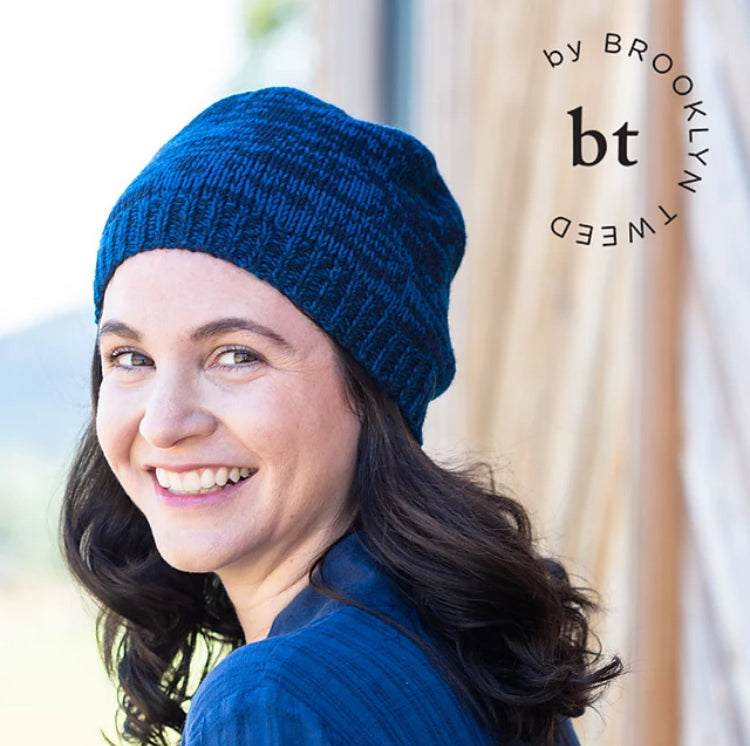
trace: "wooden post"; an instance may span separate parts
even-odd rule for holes
[[[682,173],[684,152],[679,101],[661,82],[661,76],[650,76],[647,113],[650,117],[648,157],[649,170],[646,203],[650,209],[660,204],[680,216],[643,244],[640,397],[640,429],[637,448],[638,480],[635,522],[636,586],[635,641],[632,665],[635,715],[629,743],[639,746],[677,746],[680,742],[680,576],[683,536],[683,504],[679,465],[681,447],[680,420],[680,348],[686,220],[677,177]],[[680,0],[665,0],[651,3],[649,48],[666,51],[676,59],[682,59],[682,9]]]

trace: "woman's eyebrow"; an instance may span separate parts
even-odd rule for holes
[[[141,339],[140,334],[136,330],[124,323],[116,320],[109,320],[100,325],[97,335],[97,339],[100,339],[103,335],[111,334],[139,342]]]
[[[292,350],[292,345],[279,334],[273,330],[261,324],[250,319],[237,317],[228,317],[209,322],[194,329],[190,335],[190,341],[199,342],[218,335],[238,331],[246,331],[263,336],[271,340],[284,350],[288,351]],[[112,334],[138,342],[142,340],[139,332],[123,322],[113,319],[102,323],[98,332],[98,338],[108,334]]]
[[[190,336],[191,341],[196,342],[218,335],[238,331],[246,331],[263,336],[273,341],[280,347],[286,350],[292,350],[292,345],[279,334],[270,328],[250,319],[237,317],[228,317],[209,322],[193,330]]]

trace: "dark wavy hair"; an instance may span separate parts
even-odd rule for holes
[[[561,719],[579,716],[600,696],[604,687],[623,672],[618,657],[605,658],[587,620],[596,607],[591,591],[573,586],[560,563],[537,554],[528,517],[521,504],[496,490],[489,466],[448,469],[432,461],[416,442],[398,408],[346,351],[337,346],[339,362],[350,400],[362,423],[353,488],[357,512],[350,530],[365,532],[371,553],[409,597],[434,638],[434,648],[404,629],[425,650],[460,697],[498,740],[513,738],[550,746],[558,734]],[[181,733],[197,672],[201,680],[224,652],[244,644],[242,630],[230,600],[215,574],[190,574],[173,569],[159,555],[146,520],[119,485],[98,445],[92,416],[71,466],[61,514],[61,541],[68,568],[99,605],[98,639],[108,674],[117,679],[122,737],[128,742],[150,746],[167,746],[171,730]],[[94,415],[102,376],[97,348],[92,363],[92,399]],[[326,553],[310,569],[310,582],[323,593],[339,598],[315,573]]]

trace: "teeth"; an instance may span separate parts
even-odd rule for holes
[[[169,489],[173,491],[179,492],[183,492],[183,478],[182,474],[170,472],[168,476],[169,476],[169,483],[170,481]]]
[[[199,473],[195,471],[187,471],[182,476],[182,490],[188,492],[195,492],[201,490],[201,478]]]
[[[216,483],[215,475],[211,469],[204,469],[200,475],[200,486],[203,488],[208,488],[214,486]]]
[[[169,476],[165,469],[160,468],[156,468],[156,477],[158,482],[161,487],[166,488],[170,488]]]
[[[161,468],[155,470],[156,479],[160,486],[174,493],[183,494],[202,494],[211,491],[215,491],[216,487],[222,488],[229,482],[236,484],[242,478],[247,478],[253,474],[255,470],[245,467],[222,467],[215,470],[208,468],[183,472],[174,472]]]

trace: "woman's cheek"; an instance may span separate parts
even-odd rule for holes
[[[129,453],[129,446],[137,429],[137,420],[132,406],[133,402],[128,403],[128,397],[114,389],[105,378],[101,385],[98,398],[96,420],[96,431],[100,446],[111,468],[116,471],[123,455]]]

